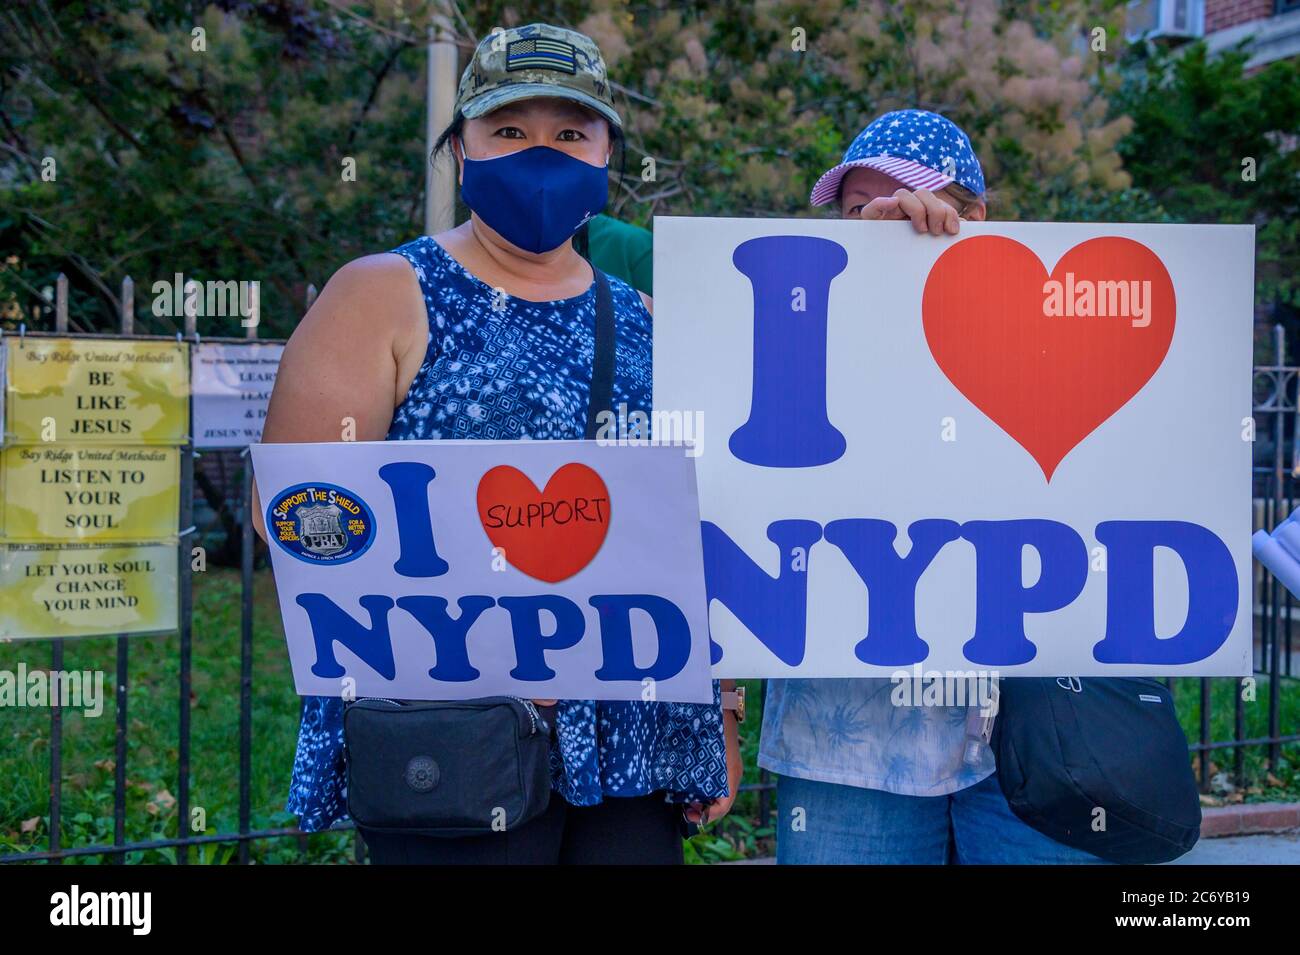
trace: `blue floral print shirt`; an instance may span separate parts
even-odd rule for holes
[[[474,276],[428,235],[393,250],[412,264],[425,300],[429,325],[427,354],[391,424],[387,439],[573,439],[584,435],[594,349],[595,285],[580,296],[536,303],[503,295]],[[637,796],[662,791],[673,802],[708,801],[729,793],[719,689],[715,680],[713,705],[634,701],[620,702],[561,700],[556,710],[557,742],[551,753],[552,788],[571,805],[595,805],[607,796]],[[305,696],[287,807],[304,831],[318,831],[346,818],[341,699]],[[616,319],[616,369],[613,404],[649,412],[651,403],[652,319],[634,288],[610,276]]]
[[[895,705],[893,680],[882,678],[769,680],[764,708],[759,764],[770,771],[799,778],[915,796],[941,796],[969,787],[991,775],[995,769],[992,749],[984,745],[975,766],[964,763],[967,706]]]

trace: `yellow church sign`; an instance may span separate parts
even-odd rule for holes
[[[67,443],[181,445],[187,441],[190,382],[188,346],[181,342],[165,341],[30,337],[8,343],[7,393],[4,400],[6,444]]]
[[[7,446],[1,453],[4,477],[3,534],[9,541],[119,541],[156,539],[174,536],[178,533],[179,451],[175,448],[154,447],[42,446]]]
[[[0,591],[6,598],[0,605],[0,639],[31,639],[171,631],[177,627],[177,550],[174,542],[123,545],[83,544],[62,545],[0,543]]]

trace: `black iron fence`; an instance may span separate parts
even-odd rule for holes
[[[251,470],[244,450],[238,513],[241,583],[237,826],[236,831],[180,835],[190,818],[192,630],[193,599],[190,546],[193,533],[195,453],[192,441],[181,449],[180,542],[178,549],[179,623],[178,731],[175,799],[178,834],[172,838],[126,841],[129,688],[131,637],[118,636],[116,646],[113,842],[69,847],[63,844],[63,720],[61,706],[50,706],[48,836],[46,849],[0,854],[0,862],[53,862],[96,855],[111,863],[125,862],[128,853],[173,848],[177,864],[191,863],[190,849],[213,844],[236,845],[235,859],[247,864],[252,841],[295,837],[304,852],[309,838],[295,828],[251,828],[254,536],[251,519]],[[1254,669],[1257,677],[1266,677],[1267,731],[1264,735],[1246,736],[1246,701],[1241,680],[1224,678],[1177,681],[1180,694],[1199,683],[1197,706],[1199,731],[1189,745],[1203,791],[1210,787],[1213,758],[1226,751],[1232,754],[1231,777],[1239,782],[1245,777],[1247,751],[1262,751],[1269,772],[1278,768],[1282,746],[1300,741],[1296,726],[1282,726],[1280,699],[1282,682],[1293,679],[1293,598],[1273,577],[1256,565],[1254,589]],[[1275,335],[1275,364],[1255,367],[1255,462],[1253,484],[1255,527],[1271,528],[1295,507],[1296,482],[1300,467],[1300,445],[1296,443],[1300,366],[1287,366],[1281,327]],[[1214,685],[1230,685],[1234,703],[1232,738],[1212,739]],[[742,786],[742,792],[756,792],[760,827],[771,824],[773,783],[766,771],[759,770],[756,781]],[[63,671],[64,639],[48,640],[49,666],[54,673]],[[158,336],[134,336],[124,320],[124,334],[110,337],[158,340]],[[354,858],[364,860],[364,844],[354,836]],[[750,722],[745,731],[757,734],[757,722]],[[199,341],[191,328],[185,338]]]

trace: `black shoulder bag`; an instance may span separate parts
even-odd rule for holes
[[[548,806],[551,789],[549,766],[550,720],[532,701],[514,697],[498,696],[471,700],[433,702],[364,698],[344,704],[343,725],[348,813],[359,827],[386,833],[458,837],[516,828],[541,815]],[[596,437],[599,413],[611,405],[615,364],[615,321],[611,289],[604,273],[593,266],[596,294],[596,316],[592,379],[585,438]]]
[[[1165,863],[1188,852],[1199,838],[1201,815],[1198,791],[1189,761],[1187,741],[1176,715],[1170,690],[1161,682],[1144,678],[1060,678],[1007,678],[999,681],[999,699],[992,739],[1000,785],[1014,813],[1031,827],[1055,840],[1112,862],[1134,864]]]

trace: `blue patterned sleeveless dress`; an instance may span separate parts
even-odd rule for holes
[[[570,439],[584,436],[594,347],[595,288],[569,299],[534,303],[502,295],[474,276],[428,235],[392,250],[407,259],[416,273],[426,304],[429,327],[426,355],[404,400],[396,410],[386,439]],[[552,789],[573,806],[595,805],[607,797],[639,796],[662,791],[671,802],[706,801],[729,793],[718,683],[714,682],[714,705],[632,701],[624,702],[560,701],[556,710],[557,744],[551,751]],[[341,699],[305,696],[287,807],[305,832],[321,831],[346,818]],[[612,403],[648,413],[651,407],[652,318],[634,288],[609,276],[616,317],[616,371]]]

